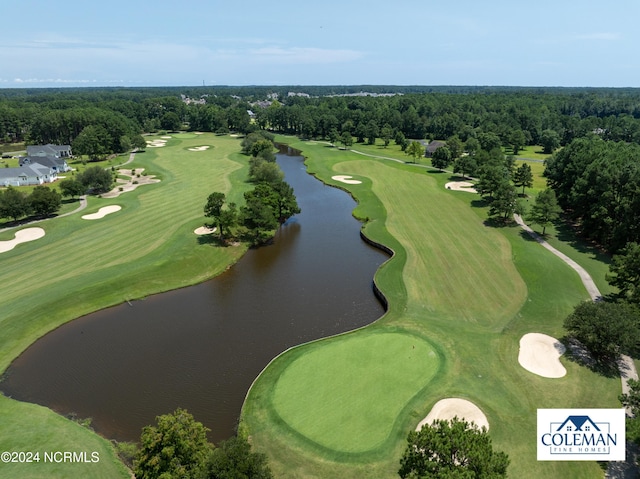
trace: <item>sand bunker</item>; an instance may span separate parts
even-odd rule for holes
[[[477,193],[473,183],[464,181],[453,181],[455,182],[450,182],[445,185],[446,188],[451,190],[458,191],[464,191],[472,193]]]
[[[195,132],[196,135],[201,135],[205,133],[202,132]]]
[[[197,235],[203,235],[210,234],[214,233],[217,229],[218,228],[209,228],[205,226],[203,226],[198,228],[193,232]]]
[[[162,147],[166,146],[167,140],[165,139],[156,139],[151,141],[147,140],[146,143],[147,143],[147,147],[156,148]]]
[[[134,190],[139,186],[148,184],[152,184],[160,182],[160,180],[155,178],[155,175],[141,175],[145,168],[138,168],[133,170],[125,169],[119,169],[117,174],[124,176],[130,176],[129,180],[118,178],[116,187],[107,193],[100,195],[104,198],[114,198],[123,193]]]
[[[199,147],[188,148],[189,151],[204,151],[210,148],[210,146],[197,146]]]
[[[43,237],[45,233],[44,229],[36,227],[22,229],[16,232],[14,239],[5,241],[0,241],[0,253],[6,252],[11,250],[17,245],[21,243],[32,241],[36,240]]]
[[[173,137],[170,136],[161,136],[161,139],[169,139]]]
[[[107,215],[115,212],[121,210],[121,205],[112,205],[106,206],[101,208],[95,213],[82,216],[82,219],[89,220],[94,220],[103,218]]]
[[[363,182],[359,180],[354,180],[352,176],[340,175],[335,175],[337,176],[332,176],[332,179],[347,184],[360,184]]]
[[[427,416],[416,427],[417,432],[426,424],[431,424],[436,420],[450,420],[456,417],[473,423],[480,428],[484,427],[488,430],[489,424],[485,414],[474,404],[467,400],[459,398],[447,398],[439,401],[435,404]]]
[[[520,365],[527,370],[542,377],[551,378],[560,378],[566,376],[566,370],[559,359],[566,349],[563,344],[553,337],[539,333],[530,333],[524,335],[520,340],[520,348],[518,358]]]

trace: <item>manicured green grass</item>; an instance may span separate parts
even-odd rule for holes
[[[238,153],[240,149],[238,139],[207,134],[193,139],[171,139],[165,148],[151,149],[138,155],[127,168],[146,168],[146,173],[159,175],[161,183],[143,186],[114,198],[89,198],[88,208],[80,214],[44,221],[31,226],[40,226],[47,232],[43,238],[19,245],[11,251],[0,254],[0,282],[3,286],[0,307],[0,371],[4,371],[11,361],[39,337],[63,323],[87,313],[129,300],[203,281],[223,271],[246,251],[246,246],[217,247],[195,235],[193,230],[204,223],[203,206],[211,191],[228,192],[230,201],[239,202],[249,185],[246,181],[247,159]],[[53,447],[77,425],[63,419],[44,421],[30,419],[34,406],[5,400],[0,402],[0,415],[6,418],[0,431],[0,443],[8,449],[12,443],[22,444],[30,437],[47,437],[47,447]],[[81,214],[91,213],[106,205],[120,205],[122,209],[99,220],[89,221],[81,219]],[[88,469],[79,474],[64,468],[66,477],[95,477]],[[192,152],[183,148],[206,144],[216,147],[203,152]],[[43,409],[39,415],[57,417],[53,412]],[[13,237],[13,230],[2,234]],[[76,449],[85,443],[79,440]],[[114,461],[106,457],[105,462]]]
[[[317,343],[303,355],[296,358],[280,377],[273,391],[273,408],[286,424],[312,442],[332,450],[355,453],[366,452],[379,447],[385,442],[398,415],[419,389],[427,386],[438,370],[439,359],[434,349],[422,338],[404,333],[376,331],[353,335],[346,335],[325,343]],[[333,388],[325,387],[329,382]]]
[[[392,248],[396,255],[376,273],[376,282],[390,301],[389,311],[375,324],[341,337],[295,348],[275,359],[254,384],[243,407],[242,426],[251,436],[255,447],[269,456],[276,477],[395,477],[408,434],[438,400],[449,396],[470,399],[486,413],[495,447],[510,454],[510,477],[602,477],[602,471],[596,463],[537,462],[535,441],[536,409],[551,407],[619,407],[620,379],[602,377],[566,359],[562,360],[569,373],[562,379],[545,379],[525,371],[517,362],[520,337],[529,331],[563,337],[562,321],[577,302],[588,297],[576,273],[516,227],[494,228],[485,225],[486,209],[476,195],[444,189],[451,175],[388,160],[377,160],[318,144],[291,141],[291,145],[304,151],[310,171],[329,183],[349,191],[360,203],[353,214],[368,221],[364,229],[369,237]],[[377,333],[380,340],[374,353],[384,359],[395,347],[384,331],[408,332],[426,341],[438,353],[439,367],[433,376],[425,372],[425,378],[406,388],[399,388],[397,399],[387,395],[380,399],[398,415],[380,415],[376,403],[361,391],[373,391],[381,381],[369,353],[350,355],[346,365],[338,348],[361,350],[356,339]],[[378,432],[364,432],[359,439],[344,430],[361,430],[365,418],[378,417]],[[335,174],[351,175],[364,182],[359,185],[346,185],[330,179]],[[322,407],[334,397],[343,398],[348,415],[339,407]],[[401,377],[403,364],[386,359]],[[382,443],[367,436],[382,437],[382,431],[389,431]],[[381,156],[396,156],[380,148]],[[358,381],[353,381],[352,371],[358,371]],[[350,436],[357,444],[347,444]]]

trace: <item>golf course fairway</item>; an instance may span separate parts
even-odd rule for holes
[[[267,454],[275,478],[396,478],[407,437],[439,400],[458,397],[474,404],[487,418],[494,447],[510,455],[509,477],[524,478],[602,478],[603,472],[596,462],[538,462],[536,458],[536,412],[537,408],[619,407],[620,379],[603,377],[564,357],[560,359],[568,374],[561,378],[543,378],[524,369],[518,362],[519,340],[525,334],[534,332],[563,337],[562,322],[578,302],[589,298],[576,272],[511,225],[496,227],[487,225],[487,208],[478,195],[445,189],[446,182],[457,179],[450,174],[410,163],[398,148],[356,145],[353,151],[288,138],[282,139],[305,155],[308,171],[327,183],[348,191],[359,203],[353,214],[364,221],[363,232],[369,239],[393,250],[394,256],[379,268],[374,281],[389,302],[386,314],[376,322],[357,331],[292,348],[274,359],[254,382],[243,407],[240,429],[248,434],[256,450]],[[344,183],[339,180],[349,175],[362,183]]]

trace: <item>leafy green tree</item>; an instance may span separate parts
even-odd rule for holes
[[[80,155],[87,155],[93,160],[100,160],[106,158],[107,155],[113,151],[110,148],[111,138],[106,129],[100,125],[87,125],[79,134],[72,143],[72,147],[75,154]]]
[[[626,439],[640,445],[640,381],[629,379],[628,381],[629,391],[628,393],[620,395],[619,399],[622,405],[629,410],[631,416],[627,415],[626,422]]]
[[[171,131],[175,131],[179,130],[182,125],[182,123],[178,114],[172,111],[164,113],[160,120],[161,128],[167,130]]]
[[[62,199],[61,194],[47,186],[43,186],[39,185],[34,188],[28,198],[33,214],[44,217],[48,216],[56,212],[60,209]]]
[[[278,221],[271,207],[263,201],[263,199],[254,195],[248,195],[245,192],[245,204],[241,209],[241,215],[243,223],[248,230],[252,233],[254,243],[258,244],[263,242],[270,238],[273,232],[278,227]]]
[[[507,181],[502,181],[497,185],[496,189],[493,193],[493,198],[489,210],[489,216],[499,216],[503,221],[507,221],[516,211],[518,207],[516,188]]]
[[[507,477],[507,468],[509,464],[509,459],[506,453],[494,451],[491,440],[485,428],[478,429],[466,421],[455,417],[451,421],[443,420],[437,420],[431,425],[424,425],[420,431],[411,431],[407,439],[408,445],[400,462],[401,466],[398,473],[401,478],[440,478],[444,479],[459,478],[488,478],[495,479]]]
[[[532,222],[537,224],[543,227],[542,235],[545,235],[546,227],[551,225],[559,216],[562,210],[558,204],[555,193],[552,189],[548,188],[538,194],[534,204],[531,208],[528,219]]]
[[[619,254],[613,256],[613,260],[609,272],[606,276],[607,281],[613,286],[618,288],[620,297],[629,302],[640,304],[640,244],[631,241]]]
[[[272,141],[266,139],[262,139],[253,143],[249,149],[249,153],[254,157],[261,157],[267,161],[275,161],[275,157],[273,153],[274,145]]]
[[[596,358],[606,361],[616,360],[620,354],[635,354],[640,343],[640,318],[638,308],[633,305],[621,302],[586,301],[577,305],[574,310],[564,321],[564,327],[590,351]]]
[[[328,137],[328,141],[333,145],[335,145],[340,137],[338,130],[334,127],[329,130]]]
[[[380,133],[380,137],[382,138],[384,145],[385,148],[387,148],[393,135],[393,130],[389,124],[385,124],[381,130]]]
[[[489,164],[480,168],[478,181],[476,185],[476,189],[480,195],[486,198],[492,199],[497,190],[504,185],[509,183],[504,166],[497,164]]]
[[[9,186],[3,191],[0,190],[0,217],[12,218],[15,221],[30,213],[30,204],[27,195],[23,192],[18,190],[11,186]]]
[[[425,149],[422,146],[418,141],[412,141],[408,146],[404,152],[413,159],[413,163],[416,163],[419,159],[423,157],[425,153]]]
[[[465,155],[458,158],[454,163],[454,173],[460,173],[463,178],[467,175],[473,175],[477,169],[477,165],[474,157],[470,155]]]
[[[210,456],[207,467],[208,471],[208,477],[211,479],[270,479],[273,477],[267,461],[266,455],[259,453],[252,452],[250,444],[245,438],[236,436],[220,443]]]
[[[134,473],[137,479],[199,479],[205,477],[207,460],[212,452],[212,447],[207,440],[208,429],[194,419],[192,415],[183,409],[177,409],[172,413],[156,417],[157,426],[144,426],[140,440],[140,448],[134,461]]]
[[[515,169],[513,176],[513,182],[516,187],[522,187],[522,195],[524,195],[525,187],[529,187],[529,188],[533,186],[533,174],[530,165],[527,163],[523,163],[522,165]]]
[[[475,137],[471,137],[466,140],[464,147],[465,151],[469,153],[469,155],[473,156],[476,152],[480,150],[481,148],[479,141]]]
[[[455,160],[462,155],[464,149],[464,145],[460,139],[457,135],[452,135],[454,136],[449,137],[446,142],[446,146],[449,150],[451,154],[451,160]]]
[[[262,182],[269,183],[276,183],[280,181],[284,178],[284,174],[276,163],[266,161],[258,157],[250,159],[249,177],[252,181],[258,183]]]
[[[481,148],[486,151],[489,152],[495,149],[500,149],[502,143],[499,136],[497,134],[490,132],[486,132],[484,133],[480,133],[477,138]]]
[[[80,182],[86,189],[92,190],[94,194],[98,194],[106,192],[110,190],[114,182],[113,174],[110,171],[98,166],[94,166],[88,168],[77,175],[76,176],[76,180]]]
[[[71,178],[67,178],[60,181],[59,186],[61,192],[64,197],[71,197],[72,199],[76,197],[84,194],[86,190],[85,186],[80,182],[75,179]]]
[[[543,152],[547,154],[551,154],[556,149],[560,146],[560,136],[555,130],[547,129],[542,132],[540,139],[540,143],[543,147]]]
[[[132,148],[136,149],[139,151],[143,151],[145,150],[147,145],[145,140],[142,135],[138,134],[135,134],[131,139],[131,144]]]
[[[352,146],[353,142],[353,137],[352,137],[350,132],[346,131],[341,132],[340,141],[344,146],[344,149],[347,149]]]
[[[431,161],[433,167],[437,168],[441,171],[448,167],[452,160],[452,156],[451,152],[447,146],[444,146],[437,148],[433,154]]]
[[[275,215],[281,225],[283,223],[292,216],[301,212],[295,196],[293,188],[286,182],[281,180],[282,181],[275,182],[270,185],[277,194],[277,208],[275,212]]]
[[[517,155],[521,149],[525,146],[526,142],[526,138],[524,132],[520,129],[515,129],[509,134],[508,139],[509,143],[511,146],[513,151],[513,155]]]
[[[374,145],[376,139],[380,134],[379,128],[377,124],[374,120],[370,120],[367,124],[365,128],[365,134],[369,145]]]

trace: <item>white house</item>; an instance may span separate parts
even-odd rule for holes
[[[36,163],[34,164],[29,164],[15,168],[0,168],[0,186],[17,186],[40,185],[53,182],[57,180],[57,172],[50,167]]]

